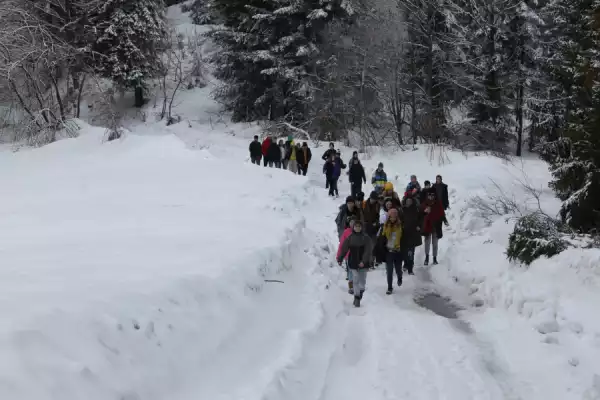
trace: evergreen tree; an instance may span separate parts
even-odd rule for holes
[[[214,6],[212,0],[195,0],[183,11],[189,11],[193,23],[198,25],[215,24],[220,22],[216,10],[214,10]]]
[[[561,209],[561,217],[573,228],[584,233],[597,232],[600,225],[600,55],[600,2],[592,0],[575,1],[571,0],[562,0],[555,6],[558,28],[563,34],[559,39],[551,72],[556,86],[567,99],[561,102],[563,110],[560,134],[558,138],[545,144],[542,157],[550,163],[550,169],[554,179],[549,183],[563,203]]]
[[[297,0],[244,2],[244,7],[226,0],[214,0],[214,6],[225,22],[226,28],[211,32],[210,36],[223,48],[216,56],[217,68],[216,76],[226,83],[216,94],[228,110],[232,111],[234,121],[248,121],[264,118],[271,120],[278,120],[283,118],[294,121],[301,121],[305,118],[307,99],[311,96],[308,78],[316,72],[316,61],[319,45],[324,39],[322,32],[327,22],[344,12],[338,1],[316,0]]]
[[[111,79],[118,84],[135,89],[135,106],[140,107],[144,104],[143,91],[145,80],[154,76],[157,70],[159,52],[167,34],[163,0],[108,0],[97,9],[90,18],[95,34],[95,40],[92,46],[92,51],[100,56],[96,61],[97,69],[100,74]]]

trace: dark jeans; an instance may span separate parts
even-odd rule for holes
[[[273,167],[274,166],[274,162],[273,161],[269,161],[265,160],[264,165],[266,168],[268,164],[269,167]]]
[[[265,156],[263,159],[263,163],[264,167],[267,167],[267,165],[269,162],[267,158]]]
[[[356,197],[357,194],[362,191],[362,181],[358,181],[360,182],[353,182],[351,185],[351,196]]]
[[[283,159],[285,160],[282,160],[281,165],[282,163],[282,168],[287,170],[288,162],[290,160]]]
[[[308,165],[302,165],[298,164],[298,174],[301,175],[306,176],[308,167]]]
[[[393,289],[393,281],[394,269],[399,280],[401,283],[403,274],[402,270],[403,256],[402,252],[396,252],[388,251],[386,258],[386,269],[387,277],[388,289]]]
[[[252,164],[260,165],[261,157],[257,157],[251,156],[251,160]]]
[[[282,165],[281,161],[275,161],[274,164],[276,168],[281,168],[282,166]]]
[[[329,190],[329,195],[332,196],[338,196],[339,194],[337,186],[338,180],[340,178],[328,178],[327,181],[328,186]]]
[[[414,255],[415,249],[413,246],[412,248],[408,248],[405,250],[403,252],[404,267],[406,268],[408,272],[413,272],[414,262]]]

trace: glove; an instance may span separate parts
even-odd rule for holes
[[[364,268],[364,263],[362,262],[360,263],[359,264],[359,268]]]
[[[341,266],[343,261],[342,260],[338,260],[337,262],[339,266]]]

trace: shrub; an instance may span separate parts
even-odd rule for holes
[[[509,243],[506,253],[509,260],[512,261],[517,260],[527,265],[531,264],[534,260],[542,256],[551,257],[561,252],[567,248],[567,242],[561,238],[561,232],[562,226],[560,222],[540,212],[536,212],[519,218],[512,233],[509,237]]]

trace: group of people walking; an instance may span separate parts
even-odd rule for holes
[[[261,144],[258,136],[254,136],[254,140],[249,144],[250,159],[253,164],[260,165],[262,158],[264,166],[287,169],[294,173],[302,175],[306,175],[309,164],[312,158],[312,153],[306,142],[301,143],[295,143],[293,137],[289,136],[286,141],[280,140],[276,142],[273,137],[267,136]]]
[[[386,265],[387,295],[393,294],[395,274],[397,287],[402,286],[404,269],[409,275],[414,275],[414,257],[416,248],[424,244],[425,254],[424,265],[429,265],[431,252],[433,265],[438,264],[438,242],[443,236],[443,224],[448,225],[445,212],[449,207],[448,187],[442,180],[442,175],[437,175],[434,184],[426,179],[421,187],[416,175],[412,175],[401,197],[395,190],[393,183],[388,180],[383,163],[379,163],[371,177],[372,191],[366,200],[362,185],[367,183],[366,173],[356,150],[347,164],[341,159],[341,152],[335,149],[335,144],[331,142],[321,158],[325,162],[323,169],[326,179],[326,186],[331,197],[339,197],[338,184],[342,171],[346,169],[352,193],[340,207],[335,221],[340,241],[336,257],[338,263],[346,266],[349,293],[354,296],[354,305],[359,308],[366,286],[367,271],[381,264]],[[277,142],[269,136],[261,143],[256,135],[249,147],[250,157],[253,164],[273,167],[287,169],[294,173],[306,175],[312,155],[307,143],[295,143],[290,135],[285,142],[281,139]]]
[[[366,200],[361,189],[366,180],[362,164],[354,174],[349,173],[351,186],[353,192],[340,207],[336,220],[337,229],[340,241],[336,258],[341,266],[345,259],[349,293],[354,295],[354,306],[359,307],[366,285],[367,271],[382,263],[386,264],[387,289],[386,294],[393,294],[394,274],[398,288],[403,284],[403,269],[413,276],[415,249],[424,244],[425,256],[424,265],[429,265],[431,252],[433,264],[438,264],[438,242],[443,236],[442,227],[449,224],[444,213],[449,207],[448,188],[441,175],[437,176],[434,184],[426,180],[422,187],[414,174],[401,197],[394,189],[393,183],[388,181],[381,162],[371,178],[374,189]],[[357,153],[350,162],[351,166],[360,165]]]

